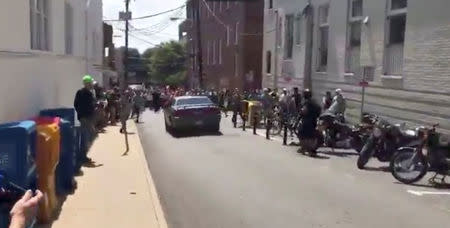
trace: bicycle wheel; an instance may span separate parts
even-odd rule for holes
[[[282,122],[280,118],[276,118],[272,119],[272,125],[270,130],[270,134],[273,135],[280,135],[282,130]]]

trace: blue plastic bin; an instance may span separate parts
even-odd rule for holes
[[[40,111],[40,116],[41,116],[59,117],[66,120],[70,122],[73,128],[75,125],[75,112],[74,108],[58,108],[56,109],[48,109]]]
[[[61,147],[60,158],[58,166],[56,172],[56,189],[58,194],[64,194],[72,191],[75,186],[74,174],[75,170],[75,159],[74,161],[75,153],[75,146],[76,141],[74,129],[72,125],[68,120],[62,119],[60,123],[61,141]]]
[[[36,125],[34,121],[24,121],[20,122],[15,122],[0,125],[0,170],[6,173],[10,181],[25,188],[35,189],[37,176],[36,171],[35,157],[36,153]]]

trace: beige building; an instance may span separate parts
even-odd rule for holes
[[[72,107],[74,95],[77,89],[81,87],[81,79],[84,74],[91,74],[100,81],[102,75],[101,70],[103,55],[102,0],[7,0],[8,3],[0,7],[0,28],[2,32],[0,39],[0,76],[1,80],[0,87],[0,122],[11,121],[29,118],[42,109],[65,106]]]
[[[450,13],[450,1],[445,0],[273,0],[266,0],[265,11],[263,78],[263,87],[312,87],[315,97],[320,98],[327,91],[333,91],[337,88],[341,88],[347,98],[348,110],[347,114],[350,119],[356,120],[360,117],[361,101],[361,89],[359,85],[365,68],[369,86],[366,90],[366,99],[364,111],[374,113],[397,122],[404,122],[414,125],[428,125],[439,122],[444,132],[450,133]]]

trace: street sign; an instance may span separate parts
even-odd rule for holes
[[[361,81],[360,83],[359,81],[359,86],[362,87],[368,87],[369,85],[370,84],[366,81]]]
[[[125,12],[121,11],[123,12],[119,12],[119,20],[131,20],[132,18],[132,13],[130,12]]]

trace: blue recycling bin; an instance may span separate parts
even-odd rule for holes
[[[0,170],[6,173],[10,181],[24,188],[36,189],[37,176],[35,160],[36,150],[36,125],[34,121],[24,121],[20,122],[16,122],[4,124],[0,124]]]
[[[70,122],[64,119],[62,119],[60,123],[61,140],[61,144],[60,159],[57,167],[56,174],[56,190],[58,194],[64,194],[70,192],[74,189],[75,185],[74,175],[75,171],[75,159],[74,161],[75,153],[75,146],[76,140],[75,135],[74,128]]]
[[[75,109],[73,108],[57,108],[55,109],[48,109],[40,111],[40,116],[41,116],[59,117],[66,120],[70,122],[73,128],[75,125]]]

